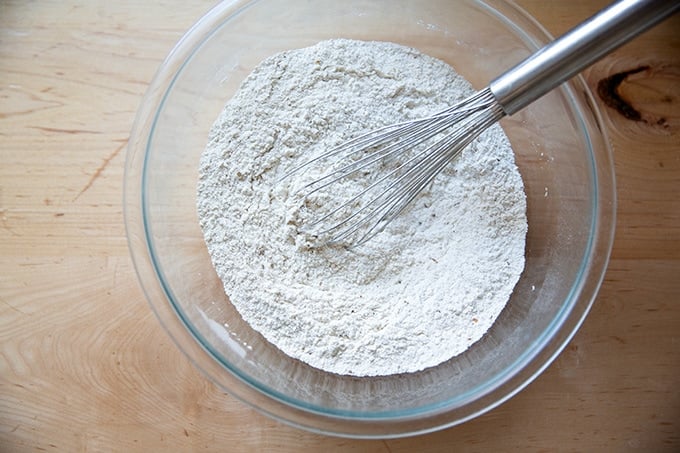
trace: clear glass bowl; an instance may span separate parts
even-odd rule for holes
[[[528,231],[525,269],[506,308],[486,336],[461,355],[420,373],[372,378],[346,377],[323,372],[287,357],[251,329],[232,307],[212,267],[198,222],[195,206],[198,163],[213,121],[248,73],[264,58],[283,50],[311,45],[321,40],[340,37],[390,41],[414,47],[448,62],[478,89],[551,39],[547,32],[516,5],[500,1],[398,0],[264,0],[225,2],[216,7],[189,30],[161,66],[141,105],[129,143],[125,177],[125,218],[130,250],[143,288],[156,315],[182,351],[219,387],[272,417],[308,430],[352,437],[394,437],[427,432],[464,422],[497,406],[523,388],[549,364],[572,337],[589,310],[602,279],[612,244],[615,219],[615,191],[612,157],[597,108],[582,78],[577,78],[501,123],[512,143],[528,196]]]

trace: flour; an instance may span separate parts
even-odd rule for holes
[[[310,248],[299,231],[304,218],[303,199],[294,193],[296,188],[319,175],[312,171],[279,181],[290,169],[369,128],[428,115],[465,98],[473,92],[471,86],[443,62],[396,44],[332,39],[308,48],[284,52],[264,60],[245,81],[213,125],[200,165],[198,212],[210,256],[231,302],[250,325],[286,354],[325,371],[358,376],[371,376],[420,371],[458,355],[483,336],[503,309],[524,267],[524,250],[527,227],[523,186],[510,146],[501,128],[496,125],[481,136],[424,191],[406,211],[371,241],[350,251],[340,247]]]

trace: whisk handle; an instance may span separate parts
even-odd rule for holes
[[[512,115],[620,46],[667,18],[680,9],[680,0],[621,0],[600,11],[565,34],[536,52],[491,82],[488,86],[507,115]]]

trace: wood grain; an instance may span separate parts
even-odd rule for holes
[[[618,196],[618,222],[612,259],[596,304],[581,330],[555,363],[529,387],[504,405],[466,424],[426,436],[386,441],[354,441],[310,434],[274,422],[219,391],[192,367],[156,322],[144,299],[127,252],[121,204],[125,146],[137,106],[156,68],[184,31],[213,5],[212,1],[113,2],[0,1],[0,451],[342,451],[365,452],[456,451],[680,451],[680,277],[680,83],[680,17],[676,17],[624,47],[584,73],[593,92],[604,78],[642,66],[651,68],[626,78],[618,87],[620,96],[641,112],[641,120],[630,120],[597,98],[615,155]],[[549,2],[524,0],[519,2],[556,36],[608,2],[604,1]]]

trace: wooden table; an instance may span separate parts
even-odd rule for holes
[[[364,451],[368,452],[453,451],[680,451],[680,95],[680,14],[586,71],[586,79],[594,91],[602,78],[640,67],[648,67],[622,81],[618,91],[640,115],[607,107],[598,97],[615,156],[619,200],[616,239],[605,281],[588,320],[558,360],[524,391],[500,407],[468,423],[430,435],[390,441],[354,441],[306,433],[271,420],[220,391],[193,368],[160,327],[144,299],[128,254],[120,202],[126,144],[136,108],[156,68],[184,31],[214,4],[212,0],[137,2],[3,0],[0,11],[0,451]],[[607,0],[558,2],[523,0],[519,2],[554,34],[560,34],[605,4]]]

